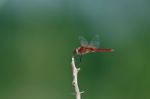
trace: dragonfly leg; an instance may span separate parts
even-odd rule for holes
[[[80,55],[79,58],[79,63],[83,62],[82,61],[82,55]]]
[[[81,65],[80,64],[82,60],[82,55],[74,55],[75,60],[75,64],[77,65]]]

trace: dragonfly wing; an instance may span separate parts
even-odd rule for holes
[[[83,36],[79,36],[79,38],[81,46],[88,46],[88,42]]]
[[[98,48],[100,44],[100,40],[99,35],[95,35],[95,36],[91,41],[89,45],[90,47],[94,47]]]

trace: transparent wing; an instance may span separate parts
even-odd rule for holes
[[[89,45],[89,46],[98,48],[100,44],[100,39],[99,35],[95,35],[93,39],[91,41]]]
[[[79,38],[81,46],[88,46],[88,42],[83,36],[79,36]]]

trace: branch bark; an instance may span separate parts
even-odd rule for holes
[[[78,84],[78,73],[80,69],[81,68],[77,68],[75,64],[75,59],[76,58],[72,57],[72,62],[71,63],[72,67],[72,71],[73,79],[72,84],[74,88],[75,92],[76,99],[81,99],[81,93],[82,93],[84,92],[80,92],[80,90]]]

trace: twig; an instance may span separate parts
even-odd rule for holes
[[[76,99],[81,99],[81,93],[82,93],[84,92],[80,92],[80,90],[78,86],[78,73],[80,69],[81,68],[77,68],[75,64],[75,60],[73,56],[72,58],[72,62],[71,63],[72,67],[72,71],[73,79],[72,84],[74,88],[76,97]]]

